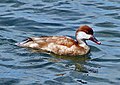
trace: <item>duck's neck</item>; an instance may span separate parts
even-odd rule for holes
[[[78,42],[79,46],[84,48],[87,53],[90,49],[85,40],[78,39]]]
[[[78,42],[79,46],[83,47],[87,46],[87,44],[85,40],[78,40]]]

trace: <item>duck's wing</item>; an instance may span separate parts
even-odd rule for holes
[[[40,45],[42,44],[43,45],[47,45],[52,43],[52,44],[65,46],[70,47],[73,45],[76,45],[77,44],[76,41],[75,42],[72,38],[64,36],[46,36],[44,37],[39,37],[37,38],[33,37],[31,38],[32,40]]]
[[[72,38],[64,36],[43,36],[41,37],[30,37],[21,42],[16,44],[17,45],[23,47],[37,48],[41,48],[46,46],[46,47],[51,44],[54,45],[65,46],[69,48],[70,47],[73,45],[77,45],[76,40],[75,42]]]

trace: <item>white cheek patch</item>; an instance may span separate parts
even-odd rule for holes
[[[92,36],[88,34],[87,34],[84,32],[78,32],[77,38],[82,39],[88,39]]]

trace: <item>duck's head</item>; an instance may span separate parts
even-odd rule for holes
[[[90,40],[94,42],[95,42],[95,43],[100,45],[102,43],[100,42],[94,37],[94,33],[92,29],[93,28],[88,27],[90,26],[85,25],[80,27],[79,27],[76,32],[76,38],[78,42],[81,40],[85,41],[86,40]]]

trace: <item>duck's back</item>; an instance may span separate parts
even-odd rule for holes
[[[37,38],[32,38],[33,40],[34,41],[40,45],[42,44],[42,43],[46,45],[51,44],[64,46],[68,47],[68,48],[77,43],[72,39],[73,38],[62,36],[46,36],[44,37],[45,36]]]

